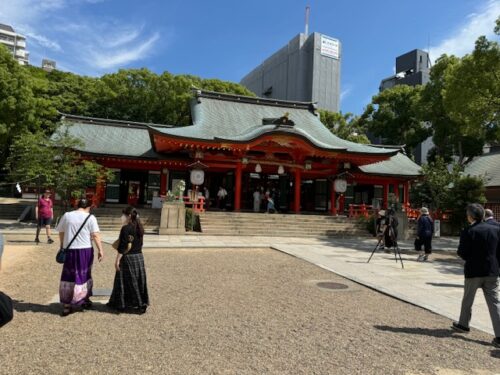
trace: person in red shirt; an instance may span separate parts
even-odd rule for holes
[[[52,201],[50,197],[51,191],[47,189],[44,193],[39,199],[35,210],[35,214],[37,222],[37,228],[35,242],[40,243],[39,236],[42,226],[46,227],[45,228],[48,239],[48,243],[51,244],[54,242],[51,238],[51,225],[53,218],[53,205]]]

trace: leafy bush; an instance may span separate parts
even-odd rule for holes
[[[192,208],[186,208],[185,225],[185,229],[188,231],[192,231],[201,232],[201,225],[199,215],[192,210]]]
[[[358,223],[363,225],[367,231],[371,234],[375,236],[376,234],[376,217],[375,215],[371,215],[367,218],[363,216],[358,217]]]

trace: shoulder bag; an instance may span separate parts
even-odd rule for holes
[[[56,256],[56,262],[62,264],[64,264],[66,259],[66,254],[72,244],[78,236],[80,232],[85,225],[87,221],[92,215],[93,214],[89,214],[84,221],[70,242],[66,248],[61,247],[58,252]]]

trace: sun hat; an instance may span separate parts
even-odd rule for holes
[[[422,207],[420,211],[422,215],[423,214],[428,215],[429,213],[429,212],[428,208],[424,207]]]

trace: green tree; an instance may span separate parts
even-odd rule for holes
[[[18,62],[14,60],[12,56],[4,46],[0,44],[0,167],[4,165],[5,161],[8,156],[9,145],[14,137],[25,132],[37,131],[39,125],[39,121],[36,115],[36,101],[31,90],[32,82],[24,67],[20,66]]]
[[[444,92],[444,103],[451,119],[463,125],[459,130],[463,136],[473,140],[482,146],[486,142],[495,142],[500,140],[500,44],[495,41],[491,41],[482,35],[476,42],[475,48],[472,54],[464,56],[458,64],[454,64],[446,73],[446,88]]]
[[[430,125],[421,120],[420,111],[420,98],[422,87],[418,86],[414,87],[405,85],[398,85],[390,89],[384,90],[372,98],[372,103],[368,105],[359,121],[359,125],[376,136],[383,138],[384,143],[398,145],[405,145],[407,153],[411,153],[416,146],[431,135]]]
[[[417,206],[428,206],[433,212],[437,210],[451,214],[451,223],[455,230],[460,229],[464,224],[466,206],[470,203],[482,203],[486,202],[485,195],[484,181],[480,178],[463,175],[461,165],[457,163],[450,165],[438,156],[435,161],[422,166],[422,173],[423,177],[421,181],[413,186],[411,192],[411,202]]]
[[[342,114],[341,112],[333,112],[326,110],[319,110],[320,118],[321,122],[334,134],[343,139],[358,143],[365,144],[370,143],[368,138],[359,124],[359,119],[351,113]]]
[[[453,69],[460,64],[460,59],[454,56],[442,55],[431,69],[430,74],[430,80],[424,87],[421,94],[420,103],[420,118],[432,124],[434,147],[429,156],[431,161],[438,156],[448,162],[452,161],[453,156],[458,156],[458,163],[464,165],[473,157],[481,154],[484,143],[484,138],[479,138],[468,135],[466,131],[467,123],[451,116],[444,99],[444,96],[448,87],[448,79],[449,71]]]
[[[75,151],[76,146],[81,145],[81,141],[73,138],[66,132],[59,129],[49,138],[43,132],[31,133],[27,132],[19,135],[14,138],[6,165],[11,181],[26,181],[26,184],[34,186],[40,185],[53,187],[62,198],[63,202],[68,203],[71,198],[81,196],[87,186],[95,186],[98,180],[106,181],[112,177],[112,172],[93,161],[82,160],[81,155]]]
[[[158,75],[146,69],[123,69],[116,73],[104,75],[96,85],[96,100],[90,104],[89,112],[96,117],[110,118],[142,122],[150,122],[162,124],[187,125],[192,124],[190,108],[191,91],[194,87],[207,90],[251,96],[255,95],[239,84],[212,79],[202,79],[198,77],[189,75],[173,75],[167,71]]]

